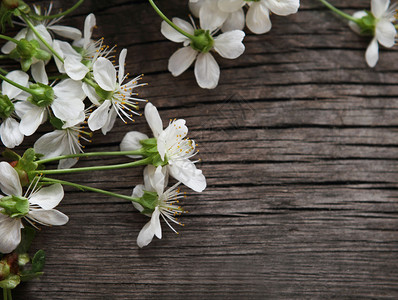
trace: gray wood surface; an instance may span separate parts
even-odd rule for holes
[[[160,20],[146,1],[123,1],[87,0],[77,12],[63,22],[82,27],[86,15],[93,11],[97,18],[96,38],[103,36],[108,44],[128,48],[127,71],[133,74],[145,73],[144,81],[150,85],[141,89],[141,95],[157,105],[164,122],[170,118],[186,118],[191,136],[199,143],[201,167],[208,180],[208,188],[200,194],[189,191],[184,206],[190,212],[182,217],[185,225],[177,236],[163,224],[163,240],[155,239],[147,248],[138,249],[135,239],[148,218],[139,214],[132,205],[115,198],[68,189],[60,209],[71,217],[67,226],[42,229],[34,242],[32,250],[44,248],[48,256],[44,276],[39,280],[22,285],[16,290],[15,299],[310,299],[317,298],[352,299],[398,299],[398,68],[396,50],[382,48],[379,62],[374,70],[367,67],[363,57],[370,38],[355,35],[346,24],[315,0],[303,1],[299,13],[288,17],[272,16],[273,27],[270,33],[263,35],[246,34],[246,53],[235,61],[216,57],[222,69],[219,86],[214,90],[203,90],[196,86],[192,68],[176,79],[167,70],[168,57],[180,46],[167,40],[160,34]],[[89,174],[61,176],[68,180],[127,194],[142,180],[141,168],[129,171],[93,172]],[[118,122],[113,131],[106,136],[96,133],[87,151],[117,150],[120,140],[129,129],[150,133],[144,118],[137,118],[135,125]],[[186,1],[157,1],[166,15],[186,18],[188,11]],[[337,1],[331,2],[348,13],[369,8],[369,0]],[[79,166],[126,162],[126,157],[104,159],[81,159]],[[69,7],[71,1],[54,1],[55,7]],[[24,147],[30,146],[38,134],[24,141]]]

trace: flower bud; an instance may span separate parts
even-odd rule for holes
[[[5,119],[9,117],[13,113],[15,109],[13,104],[10,100],[7,95],[0,95],[0,118]]]
[[[195,39],[192,39],[190,44],[193,49],[203,53],[209,52],[212,49],[214,44],[214,40],[211,35],[209,30],[197,29],[196,29],[194,33]]]

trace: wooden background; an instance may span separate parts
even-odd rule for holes
[[[355,35],[346,24],[314,0],[303,1],[299,13],[288,17],[272,16],[273,27],[270,33],[263,35],[246,34],[246,52],[237,60],[217,58],[222,70],[219,85],[215,90],[202,90],[196,84],[192,68],[176,79],[167,70],[168,57],[180,46],[167,40],[160,34],[160,20],[145,0],[86,0],[79,10],[62,22],[82,28],[85,16],[93,11],[97,18],[96,38],[103,36],[109,45],[117,44],[119,49],[128,48],[127,71],[133,75],[145,73],[144,81],[150,85],[141,89],[141,95],[157,106],[165,123],[170,118],[185,118],[190,130],[190,137],[198,141],[202,162],[199,166],[207,177],[209,187],[201,194],[189,191],[184,207],[191,212],[182,219],[186,225],[177,236],[163,223],[163,240],[156,239],[146,248],[139,250],[135,243],[139,232],[148,219],[137,212],[132,205],[121,200],[90,193],[83,193],[69,188],[60,209],[70,217],[70,222],[64,227],[42,229],[33,245],[33,250],[44,248],[48,257],[44,275],[40,280],[21,285],[15,292],[15,299],[289,299],[331,298],[398,299],[398,63],[398,54],[395,49],[381,49],[381,59],[374,70],[367,67],[364,56],[370,38]],[[134,185],[142,182],[141,168],[129,171],[95,172],[61,178],[129,195]],[[87,151],[117,150],[122,137],[131,129],[150,133],[143,117],[126,126],[119,121],[113,131],[106,136],[96,133]],[[187,1],[156,1],[166,15],[187,18]],[[333,4],[349,13],[370,8],[367,0],[334,0]],[[79,166],[127,162],[125,157],[104,160],[82,159]],[[53,2],[56,8],[67,8],[72,4],[67,0]],[[25,140],[23,149],[31,145],[40,133]]]

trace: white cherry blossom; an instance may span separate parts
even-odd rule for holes
[[[0,162],[0,189],[8,196],[14,196],[27,199],[29,203],[29,211],[24,217],[11,217],[5,213],[5,209],[0,207],[0,253],[8,253],[12,251],[17,247],[21,240],[22,218],[33,225],[36,223],[48,226],[55,225],[63,225],[67,223],[69,219],[65,214],[54,209],[60,202],[64,195],[63,187],[59,184],[55,184],[45,187],[36,189],[33,186],[28,195],[23,195],[19,177],[17,172],[11,165],[6,162]],[[0,201],[4,197],[0,195]]]
[[[137,240],[137,246],[142,247],[147,246],[152,240],[154,236],[160,239],[162,238],[162,233],[160,219],[161,216],[166,223],[174,232],[178,233],[171,225],[170,223],[174,223],[183,226],[175,217],[179,215],[184,211],[179,204],[180,199],[185,197],[183,193],[180,193],[178,186],[180,182],[165,191],[165,187],[167,186],[167,176],[161,166],[157,167],[150,165],[144,169],[144,185],[137,185],[133,191],[132,197],[139,198],[143,196],[145,191],[152,192],[156,192],[158,197],[158,201],[154,210],[151,214],[147,214],[151,219],[142,229],[139,234]],[[133,202],[135,207],[141,212],[143,211],[143,207],[140,205]]]
[[[218,84],[220,73],[220,69],[216,61],[210,52],[201,52],[191,47],[191,40],[177,31],[164,21],[163,20],[161,27],[161,32],[166,38],[174,42],[183,43],[184,47],[176,51],[169,59],[168,68],[173,76],[179,76],[196,60],[194,71],[198,84],[201,88],[214,89]],[[226,32],[214,37],[214,44],[212,48],[215,52],[219,53],[223,58],[234,59],[238,57],[244,52],[245,48],[242,42],[245,35],[243,31],[239,30],[235,30]],[[194,35],[194,27],[184,20],[174,17],[172,22],[189,34]],[[211,30],[213,25],[205,26],[202,21],[202,29]]]
[[[145,106],[145,117],[157,141],[157,148],[162,160],[167,160],[168,164],[164,167],[170,175],[188,187],[197,192],[202,192],[206,187],[206,180],[201,170],[197,169],[194,162],[189,159],[197,153],[195,150],[195,141],[185,138],[188,132],[188,128],[185,124],[185,120],[181,119],[171,121],[168,127],[163,130],[163,124],[156,107],[149,103]],[[123,139],[121,143],[121,151],[128,151],[137,150],[141,148],[140,140],[148,139],[147,135],[134,131],[130,131]]]
[[[126,124],[125,118],[132,121],[133,114],[140,115],[133,109],[137,109],[137,101],[145,101],[135,97],[134,89],[145,84],[139,84],[136,82],[142,78],[139,76],[123,84],[129,74],[125,74],[124,66],[127,53],[127,49],[123,49],[120,54],[119,59],[119,65],[116,69],[110,60],[100,56],[95,62],[93,66],[93,76],[95,81],[103,91],[107,94],[105,98],[101,99],[90,85],[83,85],[83,89],[93,104],[98,107],[90,114],[88,121],[89,128],[93,131],[100,129],[104,135],[112,128],[118,115]]]
[[[389,48],[393,47],[395,43],[395,39],[397,32],[395,27],[393,23],[396,20],[395,15],[395,6],[389,7],[390,1],[388,0],[371,0],[371,12],[375,18],[375,25],[374,36],[367,49],[365,54],[365,58],[367,63],[370,67],[375,67],[378,61],[379,57],[379,43],[385,47]],[[360,29],[358,25],[351,21],[349,24],[351,29],[360,34]],[[368,14],[364,11],[358,11],[352,17],[360,19]]]

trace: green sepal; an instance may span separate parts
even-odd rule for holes
[[[26,172],[28,172],[33,171],[37,169],[38,165],[35,161],[37,158],[37,156],[33,148],[28,148],[25,152],[22,157],[19,161],[16,167],[17,168],[24,170]]]
[[[44,274],[44,272],[30,273],[32,272],[26,271],[22,271],[20,275],[20,280],[23,282],[29,281],[37,278]]]
[[[18,286],[21,280],[20,276],[16,275],[9,275],[7,278],[1,281],[0,282],[0,288],[7,289],[13,289],[17,286]]]
[[[53,126],[54,128],[58,130],[62,130],[64,128],[62,128],[64,124],[64,122],[55,116],[50,118],[50,122]]]
[[[32,58],[28,58],[26,59],[21,59],[20,63],[22,71],[27,72],[30,68],[33,63],[33,59]]]
[[[357,25],[360,29],[360,34],[365,35],[371,35],[373,36],[375,34],[376,22],[377,21],[373,14],[370,12],[365,10],[366,16],[363,17],[359,19],[356,23]]]
[[[17,218],[22,217],[28,214],[29,212],[29,203],[27,199],[26,198],[13,195],[9,196],[7,196],[0,199],[0,207],[4,209],[3,210],[2,213],[9,216],[13,218]]]
[[[157,142],[156,138],[148,138],[150,139],[145,139],[140,141],[140,143],[143,147],[147,148],[145,147],[152,147],[157,146]]]
[[[41,107],[45,107],[49,106],[53,103],[54,99],[54,91],[52,87],[44,84],[42,83],[38,83],[34,84],[31,84],[29,88],[33,90],[32,95],[32,96],[27,99],[28,101],[37,106]]]
[[[140,203],[142,207],[143,205],[144,211],[141,212],[144,214],[152,213],[157,205],[158,205],[158,194],[155,192],[144,191],[144,193],[140,200],[139,205]]]
[[[0,93],[0,118],[6,119],[7,118],[11,116],[11,115],[15,110],[15,108],[13,104],[7,95],[1,95]]]
[[[97,95],[101,98],[99,102],[101,103],[106,100],[109,99],[111,99],[113,92],[111,91],[107,91],[103,89],[97,84],[96,88],[95,86],[95,91]]]
[[[213,48],[214,44],[214,40],[212,36],[211,35],[209,30],[200,29],[196,29],[194,32],[195,39],[192,39],[191,42],[190,46],[195,50],[203,53],[207,53],[208,52]]]

